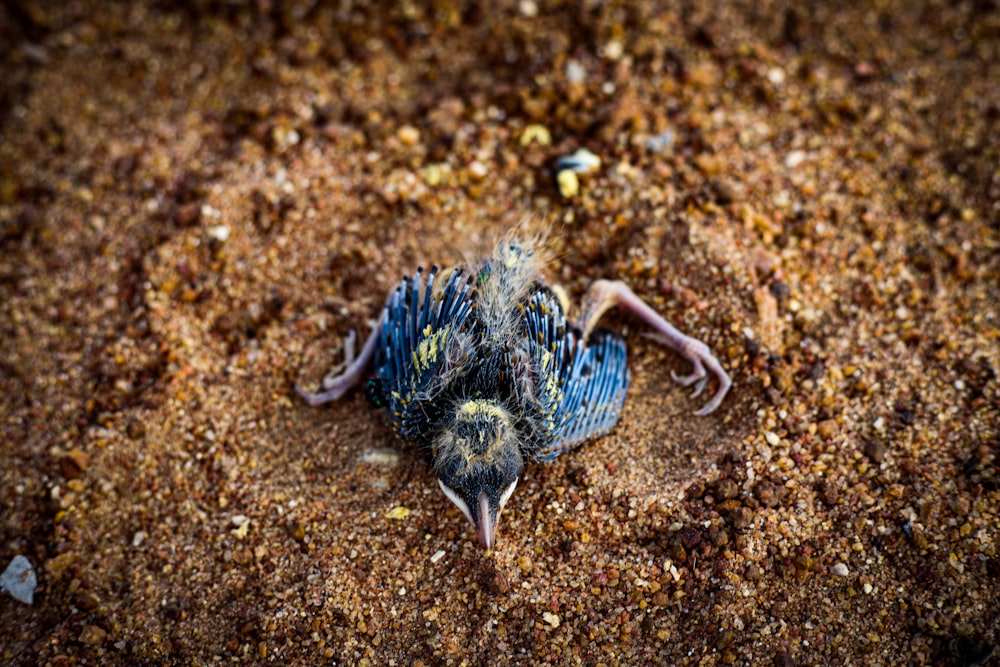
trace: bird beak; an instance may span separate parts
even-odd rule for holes
[[[477,534],[480,543],[488,554],[491,550],[495,539],[496,521],[492,513],[489,500],[485,492],[481,492],[478,498],[479,521],[476,526]]]

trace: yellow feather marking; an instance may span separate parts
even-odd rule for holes
[[[553,402],[558,403],[559,395],[559,388],[558,388],[555,374],[549,374],[544,388],[546,393],[548,394]]]
[[[460,414],[465,416],[488,415],[506,421],[508,413],[498,406],[494,402],[478,399],[468,401],[462,404],[460,408]]]
[[[508,269],[512,269],[518,264],[521,258],[521,252],[508,244],[505,253],[504,251],[503,264]]]
[[[443,350],[446,341],[451,327],[445,327],[434,333],[431,325],[427,325],[423,331],[423,338],[412,353],[412,359],[414,367],[423,370],[427,370],[437,359],[439,351]]]
[[[494,402],[480,399],[466,401],[458,409],[458,417],[462,420],[496,420],[497,429],[490,432],[479,430],[476,435],[481,451],[477,453],[459,441],[457,451],[461,453],[467,466],[471,466],[479,462],[494,460],[500,450],[510,441],[513,434],[510,429],[510,416],[508,412]]]

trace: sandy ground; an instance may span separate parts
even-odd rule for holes
[[[32,606],[0,594],[0,662],[7,664],[201,664],[976,665],[1000,642],[1000,412],[997,375],[1000,364],[1000,13],[995,2],[758,3],[450,3],[239,4],[195,1],[186,3],[9,2],[0,7],[0,502],[0,569],[18,554],[28,557],[38,578]],[[553,276],[577,299],[594,277],[622,278],[683,329],[706,340],[732,374],[736,386],[716,414],[692,416],[701,403],[669,380],[685,363],[642,336],[639,324],[619,315],[607,321],[628,338],[633,382],[620,423],[612,433],[546,465],[530,467],[503,515],[497,551],[487,558],[417,451],[393,439],[389,422],[357,392],[325,408],[309,408],[293,393],[294,382],[317,387],[351,329],[364,333],[397,280],[418,266],[468,257],[526,216],[552,228]],[[584,146],[602,159],[600,169],[558,189],[554,162]]]

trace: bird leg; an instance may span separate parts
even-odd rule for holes
[[[324,377],[321,384],[324,390],[328,389],[338,381],[339,375],[356,359],[356,347],[357,335],[355,329],[350,329],[344,340],[343,347],[343,361],[330,369]]]
[[[312,406],[318,406],[338,399],[360,380],[366,368],[373,357],[376,346],[381,333],[382,322],[380,321],[368,338],[359,356],[355,358],[354,353],[356,334],[352,330],[345,342],[345,361],[325,376],[322,382],[322,391],[315,393],[308,392],[298,385],[294,386],[298,394]],[[346,366],[345,370],[339,375],[332,375]]]
[[[639,318],[654,329],[648,336],[678,353],[693,364],[695,370],[689,375],[679,376],[671,372],[672,379],[683,386],[695,386],[694,397],[700,395],[705,388],[709,378],[706,368],[719,379],[719,388],[709,402],[695,414],[706,415],[717,409],[733,383],[716,358],[704,343],[681,332],[656,312],[621,281],[598,280],[591,284],[583,300],[583,312],[578,323],[585,340],[589,337],[602,315],[612,307],[619,306]]]

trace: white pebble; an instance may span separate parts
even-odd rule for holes
[[[471,178],[477,180],[481,180],[488,175],[488,168],[482,163],[478,161],[473,161],[468,168],[468,172]]]
[[[519,3],[519,11],[524,16],[530,18],[537,16],[538,12],[538,5],[532,0],[522,0]]]
[[[790,169],[793,169],[800,165],[806,158],[806,153],[801,150],[796,150],[787,154],[784,162],[786,167]]]
[[[400,459],[400,453],[391,448],[368,448],[362,452],[360,458],[361,462],[380,467],[393,468],[399,465]]]
[[[844,577],[848,576],[849,572],[848,566],[842,562],[839,562],[830,569],[831,573],[837,576]]]
[[[617,60],[621,58],[624,52],[624,46],[619,40],[611,40],[604,46],[603,53],[604,57],[610,60]]]
[[[33,594],[37,584],[37,576],[31,563],[26,557],[16,554],[0,577],[0,590],[4,590],[17,600],[26,604],[33,604]]]
[[[225,241],[229,238],[230,230],[228,226],[224,225],[217,225],[209,228],[207,232],[209,237],[221,242]]]
[[[583,84],[586,79],[586,70],[577,60],[570,60],[566,63],[565,70],[565,75],[568,83],[573,84]]]
[[[431,563],[436,563],[442,559],[446,554],[446,552],[442,550],[438,550],[430,557]]]
[[[565,156],[558,159],[556,167],[557,171],[570,170],[580,174],[586,174],[596,171],[600,168],[602,163],[600,157],[585,148],[581,148],[569,156]]]

